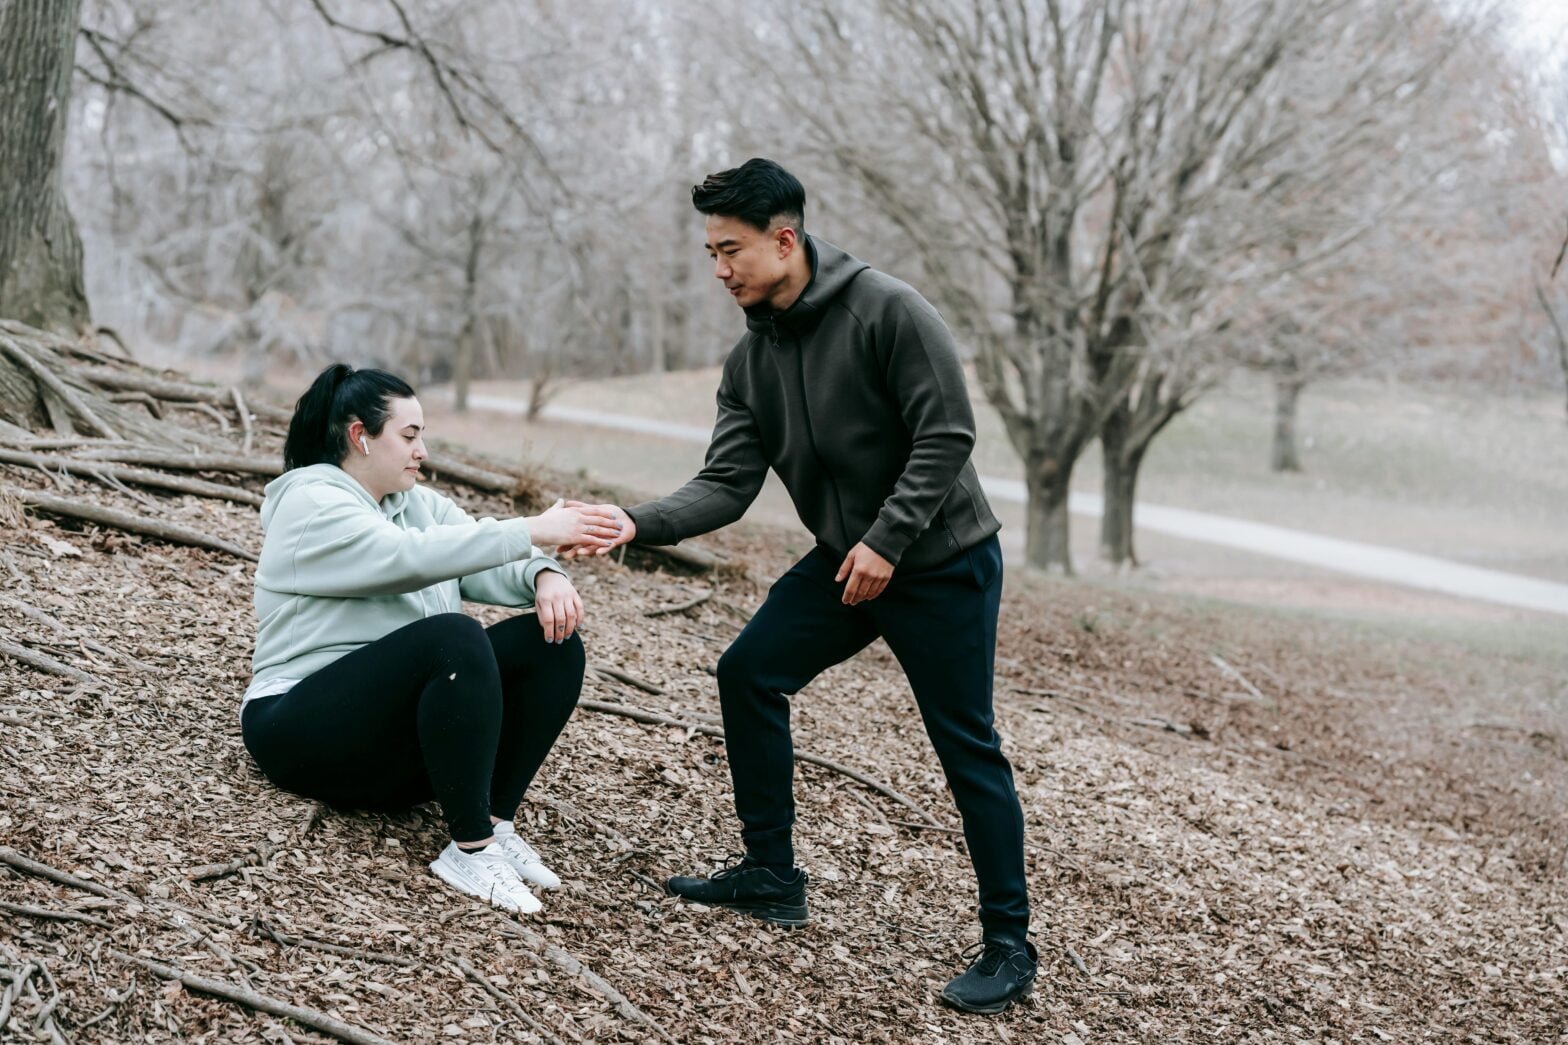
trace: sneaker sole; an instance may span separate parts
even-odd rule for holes
[[[779,926],[789,928],[798,928],[806,926],[809,920],[807,904],[789,905],[770,903],[756,903],[741,902],[720,904],[719,906],[755,917]]]
[[[806,926],[809,921],[808,907],[805,903],[795,904],[755,901],[738,901],[730,902],[703,900],[686,897],[678,893],[669,894],[689,903],[700,903],[706,906],[722,908],[751,916],[785,928],[798,928]]]
[[[1012,997],[991,1005],[979,1006],[964,1003],[951,996],[945,991],[941,993],[941,1000],[950,1007],[956,1010],[972,1014],[985,1015],[996,1015],[1002,1013],[1014,1003],[1029,998],[1033,992],[1034,986],[1032,981],[1027,987]]]
[[[476,891],[466,883],[448,874],[440,862],[433,862],[430,866],[431,871],[446,884],[463,894],[485,902],[497,908],[518,914],[537,913],[543,906],[530,911],[519,905],[514,905],[493,897],[492,895]]]

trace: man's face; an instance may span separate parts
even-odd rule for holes
[[[737,218],[711,214],[705,221],[706,248],[714,263],[714,273],[740,307],[745,308],[767,302],[784,282],[787,274],[785,260],[796,244],[795,231],[788,227],[763,231]]]

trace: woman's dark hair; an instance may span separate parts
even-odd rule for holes
[[[340,464],[348,452],[347,431],[349,424],[358,418],[372,436],[379,436],[390,414],[389,399],[415,397],[415,390],[399,377],[378,369],[357,370],[345,364],[335,363],[323,370],[297,402],[284,445],[285,471],[320,463]]]
[[[754,157],[736,168],[708,175],[702,183],[692,188],[693,205],[701,214],[734,217],[766,233],[776,219],[803,235],[804,228],[805,191],[800,181],[774,161]]]

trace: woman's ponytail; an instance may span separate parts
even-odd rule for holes
[[[371,369],[357,371],[345,364],[335,362],[320,373],[297,402],[284,445],[284,465],[286,471],[319,463],[341,464],[347,451],[347,427],[355,419],[361,420],[372,437],[379,435],[390,412],[387,403],[390,398],[412,398],[416,393],[405,381],[384,371]]]

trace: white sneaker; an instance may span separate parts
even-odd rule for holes
[[[430,865],[433,873],[458,891],[484,900],[494,905],[518,913],[529,914],[541,911],[542,905],[519,876],[511,861],[497,843],[493,843],[481,850],[470,852],[462,850],[452,841]]]
[[[495,840],[491,848],[498,848],[509,861],[518,874],[526,881],[545,889],[556,889],[561,887],[561,879],[543,863],[538,853],[516,833],[514,824],[506,820],[492,826]]]

